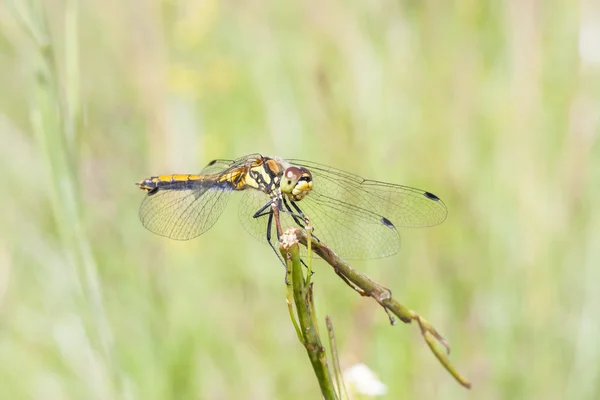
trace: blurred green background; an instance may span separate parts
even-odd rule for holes
[[[137,214],[143,194],[133,183],[154,174],[195,173],[213,158],[233,158],[252,153],[309,159],[373,178],[422,188],[440,195],[450,211],[446,223],[432,229],[402,230],[403,249],[397,256],[352,264],[393,290],[396,298],[431,321],[453,346],[452,361],[475,385],[470,392],[457,385],[429,352],[414,324],[391,327],[384,312],[371,300],[357,297],[323,262],[316,263],[315,292],[319,317],[333,316],[343,368],[364,361],[389,388],[385,398],[496,399],[600,399],[600,215],[597,204],[600,199],[600,5],[595,1],[362,1],[284,2],[256,0],[242,3],[191,0],[11,1],[0,3],[0,164],[2,186],[0,224],[0,399],[319,399],[317,381],[287,315],[282,268],[269,248],[247,234],[239,222],[234,198],[215,227],[196,241],[178,242],[155,236],[142,227]]]

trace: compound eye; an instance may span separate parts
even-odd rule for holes
[[[291,166],[286,169],[283,175],[281,182],[280,187],[283,193],[291,193],[295,186],[302,176],[302,170],[297,167]]]

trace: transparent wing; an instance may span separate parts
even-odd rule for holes
[[[256,160],[262,156],[259,153],[249,154],[250,155],[243,156],[234,160],[224,159],[215,159],[209,162],[203,170],[198,174],[205,175],[222,173],[226,173],[234,169],[251,164]]]
[[[333,250],[341,257],[347,259],[365,259],[383,257],[395,254],[400,248],[400,237],[396,229],[392,226],[386,225],[381,222],[381,217],[365,210],[359,209],[339,199],[325,198],[316,193],[311,193],[296,204],[310,220],[314,236]]]
[[[442,223],[448,214],[445,204],[436,196],[429,192],[411,187],[365,179],[357,175],[316,163],[300,160],[287,160],[293,165],[303,166],[309,169],[313,177],[313,188],[311,195],[315,192],[322,202],[326,202],[330,199],[339,199],[351,206],[351,211],[360,214],[359,210],[367,210],[372,213],[386,218],[398,227],[428,227]]]
[[[213,180],[204,182],[180,183],[175,183],[166,188],[160,188],[155,192],[148,193],[140,206],[139,216],[143,226],[155,234],[177,240],[187,240],[197,237],[212,227],[223,211],[228,201],[228,195],[232,190],[222,186],[216,185]],[[199,175],[213,175],[225,172],[236,166],[236,162],[231,160],[213,160],[201,171]]]
[[[361,219],[356,218],[357,212],[350,214],[344,209],[336,209],[331,202],[328,207],[321,207],[320,202],[311,199],[312,193],[297,204],[311,220],[311,224],[314,228],[313,235],[326,244],[343,258],[352,259],[374,258],[393,254],[399,250],[400,238],[395,228],[388,228],[382,229],[381,223],[371,224],[373,218],[369,215]],[[269,202],[269,197],[260,191],[252,190],[245,190],[242,195],[239,212],[240,221],[246,230],[254,237],[264,243],[268,243],[267,234],[270,207],[265,210],[265,215],[253,219],[254,214]],[[283,232],[290,227],[297,227],[304,228],[304,224],[296,222],[288,213],[279,212]],[[279,245],[276,229],[275,221],[271,223],[270,243],[278,251]],[[301,255],[306,255],[306,249],[301,245]],[[291,209],[295,211],[289,203]]]
[[[142,225],[155,234],[177,240],[187,240],[197,237],[212,227],[223,211],[227,203],[229,196],[232,190],[221,187],[217,187],[211,182],[200,182],[196,185],[182,189],[160,189],[156,192],[146,196],[141,205],[139,215]]]
[[[217,179],[208,179],[203,181],[181,182],[174,182],[160,187],[155,191],[148,192],[141,205],[139,215],[142,224],[149,230],[156,234],[178,240],[187,240],[197,237],[212,227],[223,211],[229,198],[228,194],[234,190],[226,183],[216,183]],[[216,176],[229,173],[243,167],[252,162],[261,155],[252,154],[233,160],[216,159],[210,162],[199,174]]]
[[[293,165],[303,166],[309,169],[313,178],[313,190],[303,199],[295,204],[310,218],[315,231],[314,235],[327,244],[342,257],[350,259],[359,259],[383,257],[396,253],[400,247],[400,237],[395,227],[421,227],[432,226],[443,222],[447,214],[446,206],[437,196],[422,190],[404,186],[370,180],[333,168],[316,163],[300,160],[287,160]]]
[[[234,164],[234,160],[217,159],[213,160],[204,167],[199,174],[202,175],[208,175],[221,173],[230,168]]]

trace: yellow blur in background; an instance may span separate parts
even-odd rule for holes
[[[428,351],[414,325],[391,326],[376,302],[356,296],[322,261],[316,262],[314,281],[318,316],[332,315],[343,369],[359,362],[369,366],[388,390],[384,398],[495,399],[600,399],[600,197],[600,6],[596,1],[420,2],[335,1],[311,2],[178,0],[25,2],[14,0],[0,4],[0,210],[0,399],[320,399],[318,383],[287,315],[283,269],[269,247],[248,236],[239,222],[235,194],[217,225],[201,237],[189,242],[172,241],[146,232],[137,216],[143,194],[133,183],[155,174],[196,173],[213,158],[234,158],[254,152],[319,162],[371,178],[427,189],[442,198],[450,211],[447,220],[435,229],[401,229],[403,250],[393,257],[352,264],[392,290],[396,298],[431,321],[453,346],[452,361],[474,384],[471,392],[459,386]]]

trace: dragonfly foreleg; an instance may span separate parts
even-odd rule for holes
[[[308,225],[309,221],[308,217],[307,217],[296,203],[295,201],[290,201],[290,202],[292,206],[299,214],[305,222],[306,225]]]
[[[295,214],[292,210],[286,198],[283,198],[283,203],[285,207],[285,209],[280,210],[290,215],[299,226],[304,227],[305,227],[306,223],[306,218],[300,209],[292,202],[293,205],[296,210],[300,214]]]
[[[287,201],[284,198],[284,203],[287,209],[287,213],[293,217],[295,222],[301,227],[306,228],[310,221],[308,217],[307,217],[296,203],[292,201],[290,202],[292,206],[299,214],[294,214],[289,205]],[[319,242],[321,241],[317,236],[312,233],[312,237]],[[314,227],[312,227],[312,232],[316,231]],[[298,220],[302,217],[302,221]]]

